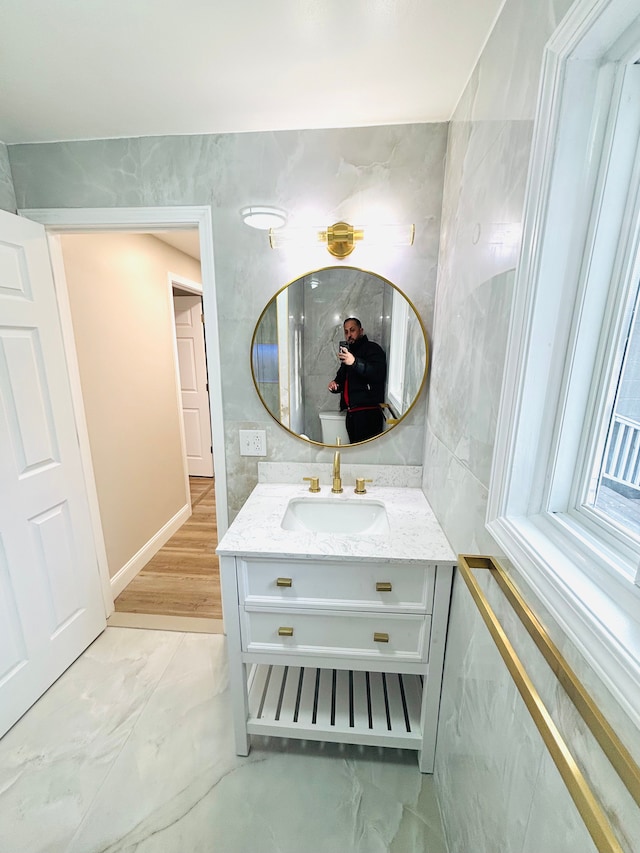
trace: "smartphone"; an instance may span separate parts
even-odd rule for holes
[[[343,348],[346,349],[348,349],[348,343],[346,340],[343,340],[339,341],[339,350]]]

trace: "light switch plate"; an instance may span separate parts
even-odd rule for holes
[[[266,456],[266,432],[263,430],[239,430],[240,446],[240,456]]]

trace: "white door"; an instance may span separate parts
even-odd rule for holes
[[[176,327],[178,357],[188,470],[190,476],[213,477],[213,464],[211,426],[210,421],[202,305],[201,296],[174,296],[174,307]]]
[[[0,210],[0,736],[5,732],[105,628],[105,615],[76,430],[55,293],[44,227]]]

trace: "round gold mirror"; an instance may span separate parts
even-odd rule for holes
[[[398,425],[416,402],[426,378],[429,354],[425,330],[415,308],[399,288],[383,277],[354,267],[334,266],[312,271],[283,287],[268,303],[257,322],[251,345],[252,374],[255,387],[266,409],[281,426],[301,439],[325,446],[358,444],[378,438]]]

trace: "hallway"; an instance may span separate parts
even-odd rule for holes
[[[156,554],[114,601],[116,613],[131,613],[161,616],[222,619],[219,578],[219,564],[215,549],[218,541],[215,507],[215,482],[213,478],[189,477],[193,514]]]

